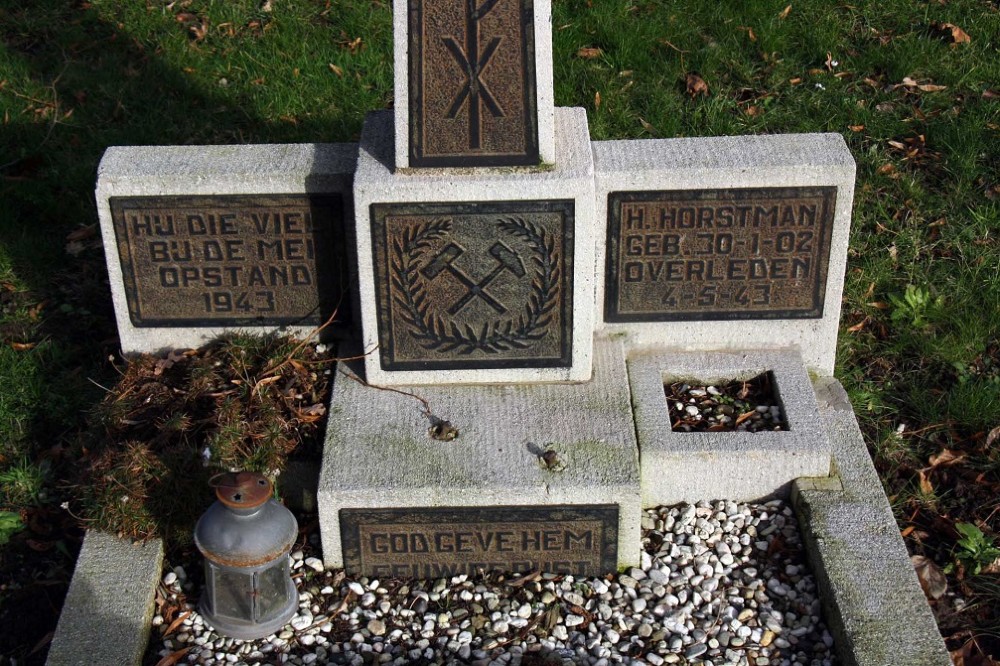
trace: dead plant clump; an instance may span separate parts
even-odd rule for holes
[[[212,500],[207,481],[215,474],[228,470],[253,470],[275,477],[290,458],[318,458],[334,359],[323,348],[286,338],[233,335],[197,350],[174,350],[163,356],[142,355],[127,362],[120,380],[95,410],[92,421],[92,445],[86,452],[80,481],[84,518],[89,526],[137,539],[169,536],[180,541],[188,540],[195,521]]]

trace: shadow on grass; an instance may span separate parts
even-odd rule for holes
[[[0,552],[0,613],[4,634],[1,652],[24,664],[42,664],[46,657],[45,638],[58,617],[81,537],[70,521],[54,518],[61,500],[70,499],[81,468],[103,443],[87,430],[87,416],[116,377],[112,364],[119,350],[104,259],[95,226],[72,253],[67,252],[67,234],[98,222],[93,192],[99,160],[107,146],[316,141],[346,138],[330,136],[318,118],[280,124],[252,115],[233,93],[212,95],[196,88],[184,73],[166,65],[157,53],[107,21],[88,5],[48,1],[0,10],[0,66],[10,70],[0,74],[0,116],[10,117],[0,128],[0,278],[12,282],[1,318],[4,348],[19,343],[16,375],[3,382],[0,416],[19,425],[8,434],[13,441],[0,443],[0,472],[20,457],[48,469],[46,496],[41,502],[49,524],[32,526]],[[14,506],[30,517],[37,509]]]

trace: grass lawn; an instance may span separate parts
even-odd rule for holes
[[[949,592],[932,603],[950,648],[967,659],[984,653],[1000,660],[1000,567],[990,549],[1000,534],[1000,164],[1000,11],[996,2],[980,0],[817,2],[700,2],[693,0],[553,0],[556,104],[587,107],[593,139],[829,131],[843,133],[859,165],[837,373],[848,388],[909,548],[948,571]],[[41,664],[78,548],[76,521],[60,504],[79,498],[77,469],[88,459],[87,420],[120,368],[93,194],[96,166],[104,149],[110,145],[355,141],[366,111],[392,106],[391,12],[387,1],[334,0],[39,0],[0,6],[0,511],[0,654]]]

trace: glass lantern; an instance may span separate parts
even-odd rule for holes
[[[297,523],[292,513],[271,498],[274,487],[267,478],[256,472],[226,473],[214,479],[217,500],[201,517],[195,529],[195,542],[205,559],[206,585],[199,607],[200,614],[222,635],[245,640],[258,639],[274,633],[287,623],[297,610],[298,595],[290,574],[290,552],[298,533]]]

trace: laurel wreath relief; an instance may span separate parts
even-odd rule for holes
[[[556,241],[543,229],[520,217],[499,218],[495,224],[503,232],[523,239],[533,251],[531,259],[532,271],[531,294],[524,308],[517,316],[484,322],[478,330],[470,324],[459,325],[431,311],[431,298],[428,294],[426,279],[421,276],[420,269],[427,263],[422,259],[434,241],[451,232],[451,219],[440,218],[408,228],[400,237],[394,238],[391,265],[391,280],[396,289],[394,300],[401,310],[401,315],[413,336],[424,349],[444,353],[453,351],[465,355],[478,351],[493,354],[514,349],[524,349],[544,337],[558,302],[560,271]]]

